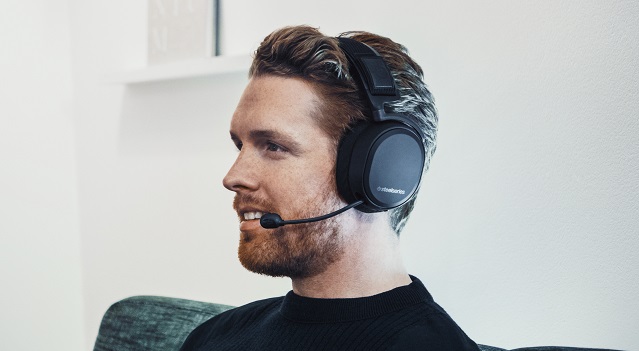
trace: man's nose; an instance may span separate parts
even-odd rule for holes
[[[229,190],[236,192],[247,190],[257,190],[258,182],[256,175],[256,164],[255,160],[251,160],[250,154],[247,151],[241,150],[236,160],[227,173],[223,180],[223,185]]]

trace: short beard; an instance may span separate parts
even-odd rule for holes
[[[307,278],[320,274],[327,270],[329,266],[340,258],[344,250],[338,224],[334,217],[323,221],[285,226],[270,230],[266,235],[250,235],[246,233],[241,233],[238,254],[241,264],[248,270],[260,274],[276,277]],[[323,214],[319,206],[302,213],[297,213],[293,219],[306,218]],[[328,213],[339,206],[338,201],[333,201],[325,207]],[[260,202],[255,199],[246,199],[252,203]],[[328,200],[317,202],[327,204]],[[234,202],[238,202],[237,195]]]

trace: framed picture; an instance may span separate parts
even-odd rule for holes
[[[219,55],[219,0],[148,0],[148,38],[147,63],[151,65],[194,59],[200,59]]]

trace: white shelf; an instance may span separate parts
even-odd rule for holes
[[[105,79],[105,82],[121,84],[132,84],[177,79],[189,78],[236,72],[248,72],[252,60],[249,55],[242,55],[240,56],[221,56],[203,59],[197,59],[166,64],[154,65],[138,69],[120,72],[115,72]]]

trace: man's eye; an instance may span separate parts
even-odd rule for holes
[[[240,142],[236,142],[235,145],[238,150],[238,151],[242,149],[243,144]]]
[[[273,152],[277,152],[286,151],[282,147],[276,144],[271,142],[267,142],[266,145],[266,149],[269,151]]]

